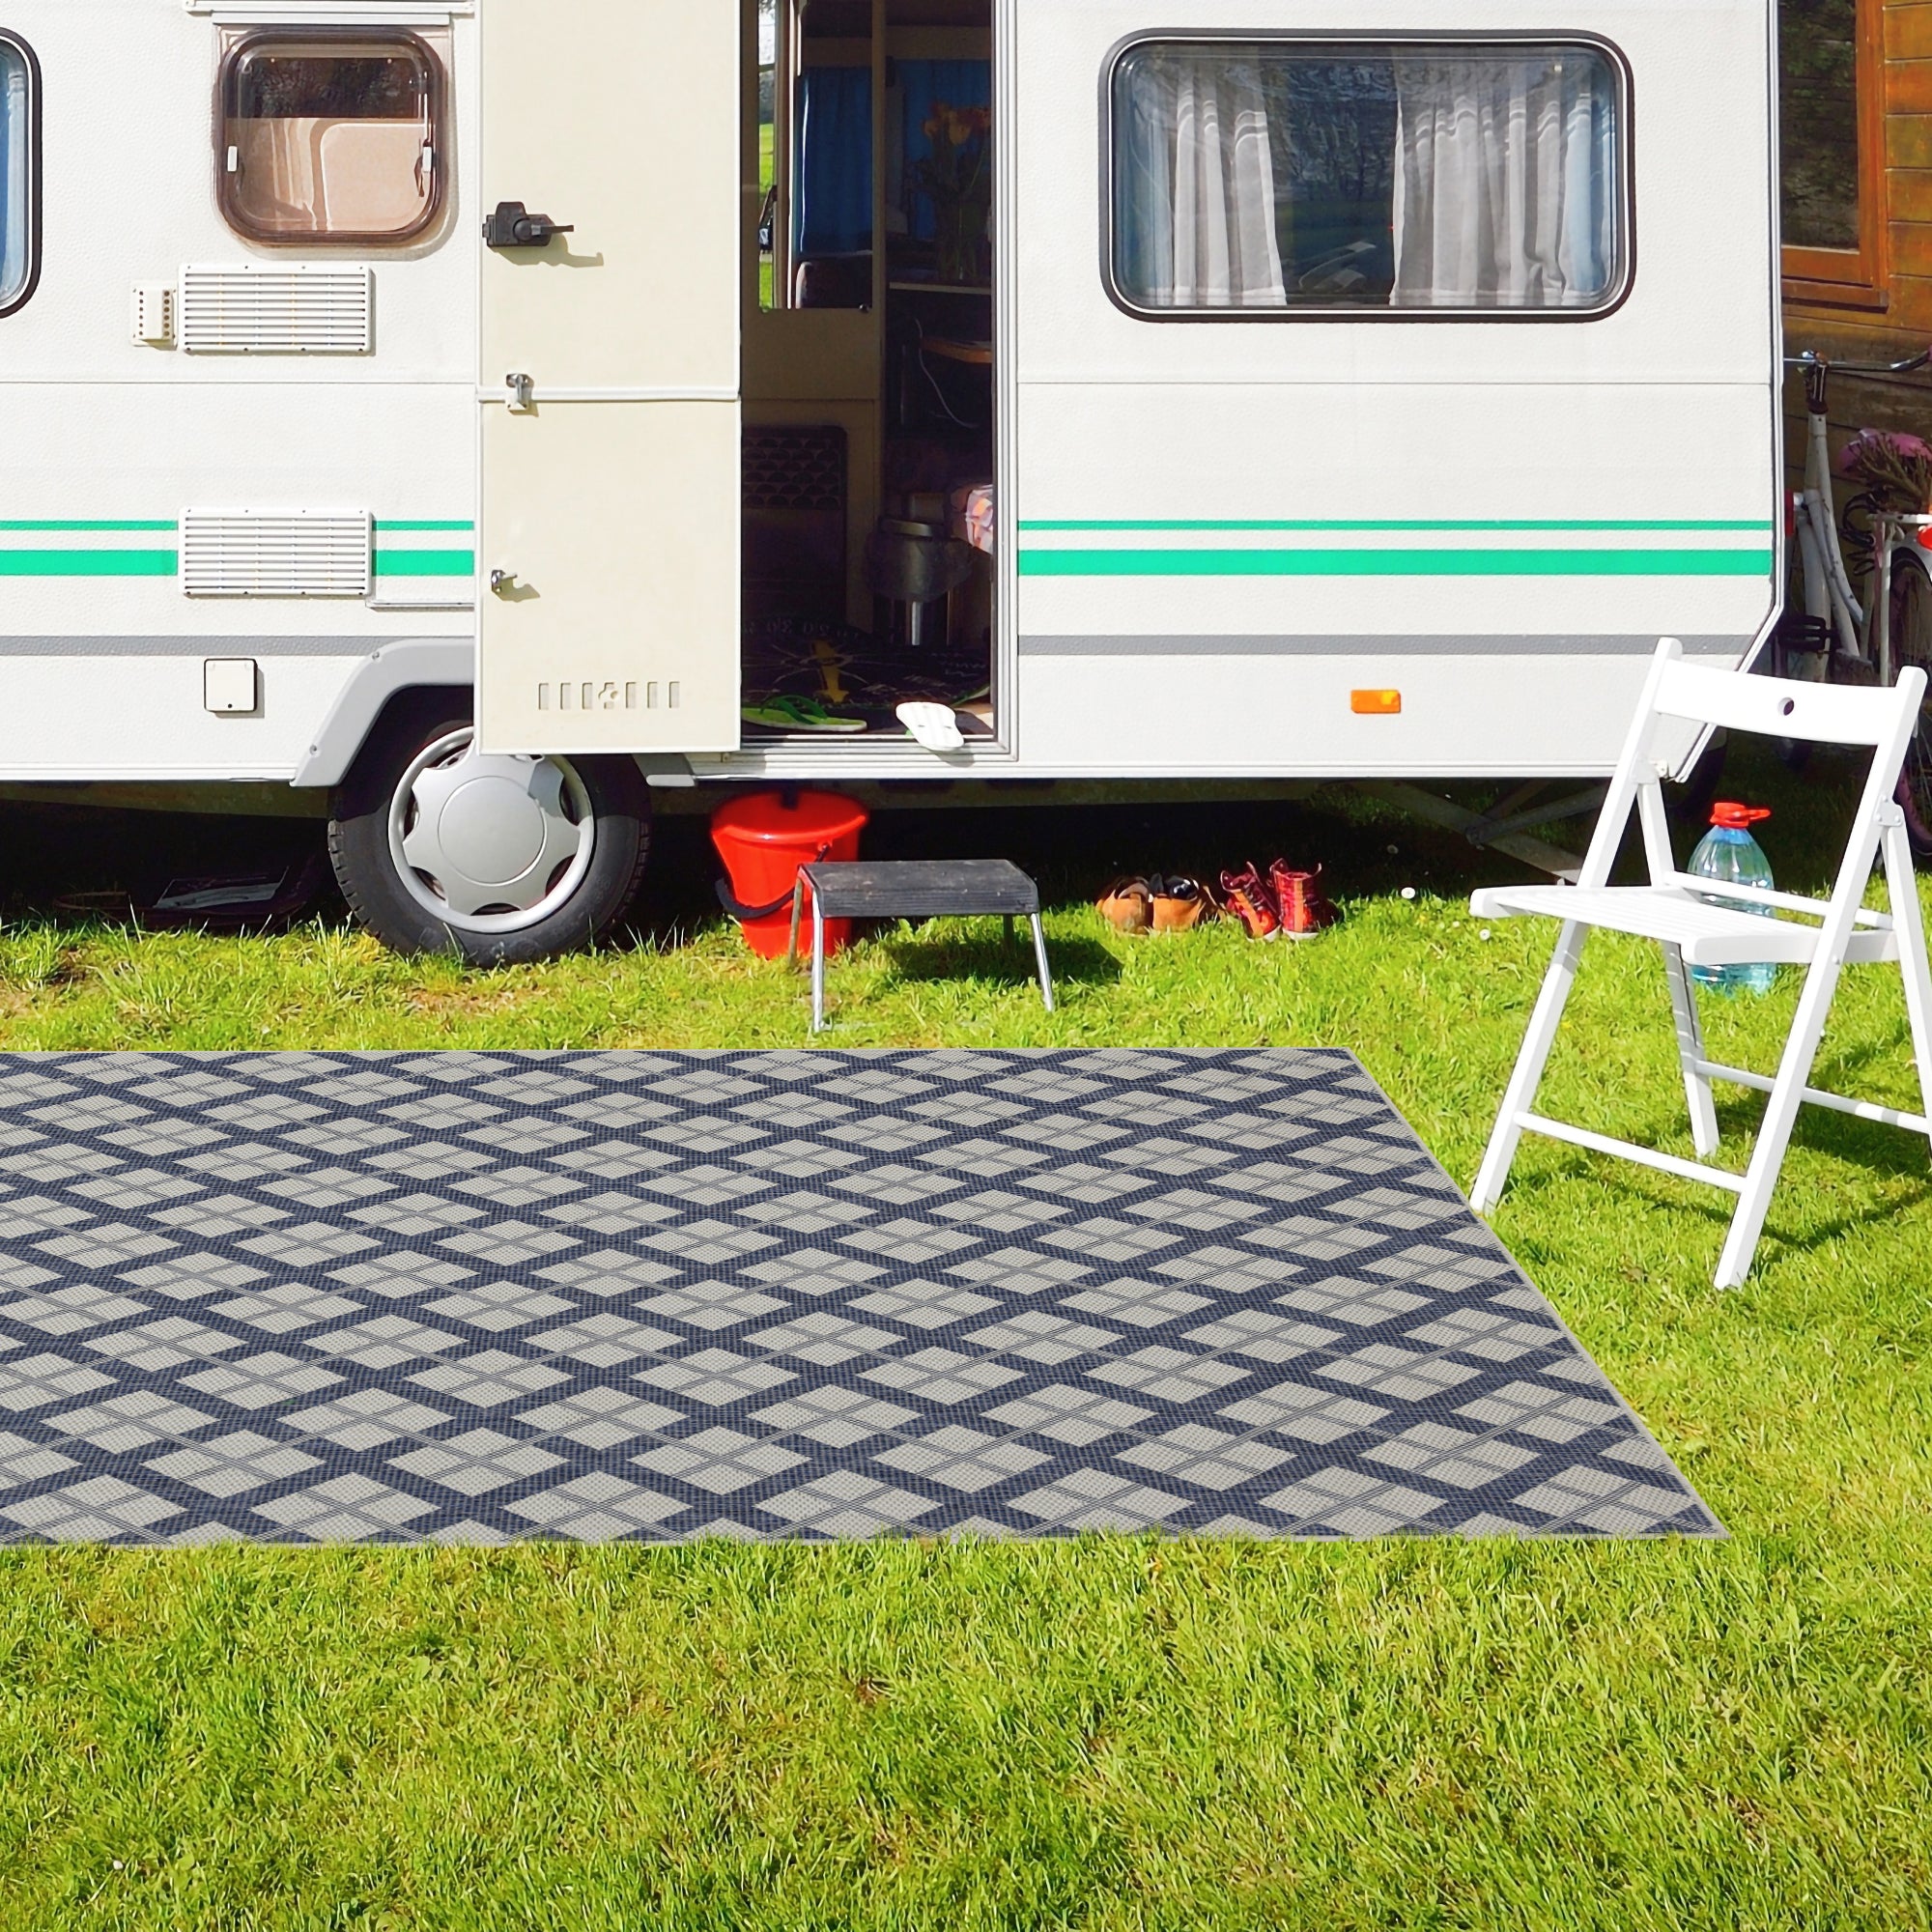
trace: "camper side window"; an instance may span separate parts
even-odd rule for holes
[[[229,225],[250,240],[271,243],[352,242],[377,244],[407,242],[430,228],[441,205],[440,132],[443,90],[440,65],[418,37],[399,32],[369,35],[267,33],[252,35],[230,50],[222,68],[217,136],[217,192]]]
[[[21,307],[32,294],[38,270],[39,244],[38,226],[38,69],[25,43],[0,32],[0,317]]]
[[[1616,305],[1626,287],[1630,250],[1625,148],[1627,82],[1622,63],[1601,44],[1214,43],[1136,43],[1120,56],[1111,79],[1112,221],[1107,252],[1114,297],[1130,311],[1157,318],[1307,313],[1590,315]]]

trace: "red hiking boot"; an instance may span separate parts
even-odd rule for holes
[[[1241,872],[1222,871],[1221,885],[1226,907],[1241,922],[1249,939],[1268,940],[1276,937],[1280,928],[1280,921],[1271,892],[1251,861]]]
[[[1312,871],[1293,869],[1279,858],[1270,866],[1269,880],[1277,909],[1279,928],[1285,936],[1297,940],[1313,937],[1336,923],[1339,914],[1321,889],[1321,869],[1319,866]]]

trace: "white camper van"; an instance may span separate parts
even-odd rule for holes
[[[0,0],[0,782],[242,810],[310,801],[354,906],[391,943],[528,958],[610,927],[638,886],[651,787],[751,781],[1451,779],[1606,774],[1658,635],[1728,667],[1768,634],[1782,584],[1771,0]],[[937,699],[958,722],[955,750],[916,742],[895,715],[902,698]]]

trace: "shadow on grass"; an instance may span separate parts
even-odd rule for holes
[[[1021,922],[1010,945],[996,937],[925,936],[925,930],[881,934],[879,946],[895,980],[907,982],[969,980],[995,985],[1038,985],[1030,927]],[[1078,937],[1049,941],[1049,965],[1055,985],[1110,985],[1122,977],[1122,964],[1106,948],[1093,940]]]
[[[1801,1107],[1785,1158],[1794,1151],[1825,1153],[1889,1188],[1886,1198],[1811,1222],[1801,1234],[1779,1220],[1780,1190],[1775,1182],[1758,1261],[1773,1251],[1802,1256],[1823,1251],[1847,1235],[1882,1225],[1932,1202],[1932,1181],[1922,1139],[1918,1133],[1811,1106]],[[1651,1169],[1571,1151],[1529,1175],[1515,1170],[1507,1192],[1533,1196],[1552,1186],[1592,1179],[1610,1182],[1650,1208],[1694,1213],[1720,1238],[1735,1215],[1738,1198],[1724,1190],[1681,1181],[1673,1191]],[[1721,1142],[1713,1163],[1742,1174],[1741,1152],[1754,1151],[1764,1095],[1719,1100],[1717,1107]],[[1690,1153],[1687,1128],[1673,1119],[1668,1132],[1659,1132],[1655,1124],[1629,1136],[1638,1144]],[[1688,1143],[1680,1150],[1670,1149],[1674,1139]]]

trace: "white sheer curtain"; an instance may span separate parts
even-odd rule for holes
[[[1273,145],[1265,101],[1253,65],[1208,52],[1144,57],[1132,78],[1131,124],[1123,132],[1134,187],[1126,198],[1135,225],[1122,251],[1131,296],[1155,307],[1284,306],[1286,298],[1277,229]]]
[[[1607,293],[1615,273],[1615,103],[1609,72],[1602,61],[1580,51],[1572,57],[1399,59],[1396,64],[1399,103],[1394,206],[1395,305],[1537,308],[1588,305]]]
[[[11,48],[0,43],[0,306],[14,299],[24,285],[27,270],[29,175],[31,135],[29,124],[27,71],[24,61]]]

